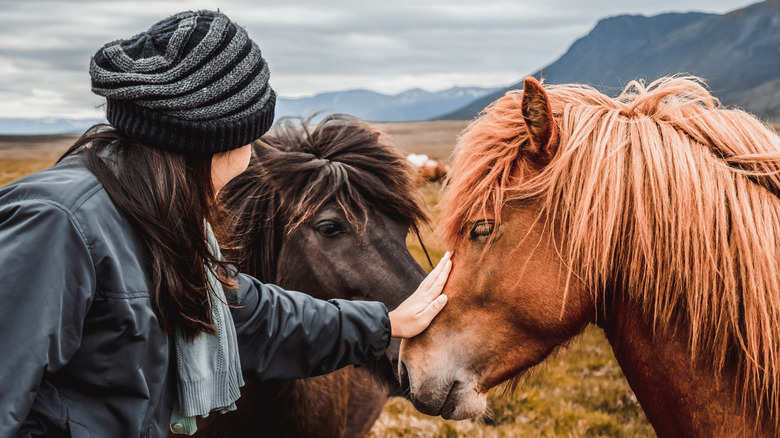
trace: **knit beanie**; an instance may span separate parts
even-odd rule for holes
[[[159,22],[146,31],[125,40],[116,40],[105,45],[92,57],[90,68],[92,91],[106,98],[107,118],[110,124],[126,137],[146,145],[186,155],[209,155],[234,149],[250,143],[263,135],[273,123],[276,96],[269,84],[269,70],[257,44],[250,40],[245,30],[218,11],[189,11],[177,14]]]

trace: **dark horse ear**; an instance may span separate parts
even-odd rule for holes
[[[530,135],[531,152],[541,166],[548,164],[554,155],[558,145],[558,128],[554,121],[552,111],[547,94],[540,83],[534,77],[528,77],[524,81],[521,105],[522,109],[522,114]]]

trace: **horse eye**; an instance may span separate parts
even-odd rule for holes
[[[470,237],[473,239],[486,239],[489,235],[493,233],[495,226],[495,222],[492,220],[480,220],[475,222],[470,232]]]
[[[316,230],[321,234],[326,237],[334,237],[341,234],[345,233],[345,232],[341,225],[335,222],[331,221],[320,221],[316,226]]]

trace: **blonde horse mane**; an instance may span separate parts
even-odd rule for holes
[[[607,289],[620,291],[640,306],[655,329],[684,326],[690,331],[689,346],[694,360],[703,360],[719,374],[727,370],[737,377],[735,392],[745,407],[762,415],[768,414],[775,429],[780,425],[780,197],[780,139],[775,132],[744,111],[723,108],[696,77],[668,77],[648,85],[632,81],[617,98],[611,98],[590,87],[577,85],[545,86],[561,139],[552,161],[539,171],[524,154],[530,145],[520,105],[522,92],[514,90],[492,104],[461,135],[439,230],[454,245],[471,221],[490,215],[500,221],[500,209],[505,202],[534,199],[543,205],[541,220],[553,221],[562,234],[561,257],[575,275],[602,300]]]

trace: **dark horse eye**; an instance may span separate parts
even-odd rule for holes
[[[475,222],[470,232],[470,237],[473,239],[486,239],[494,231],[495,223],[493,220],[480,220]]]
[[[334,237],[341,234],[346,233],[342,227],[339,223],[331,221],[320,221],[316,226],[316,230],[321,234],[326,237]]]

